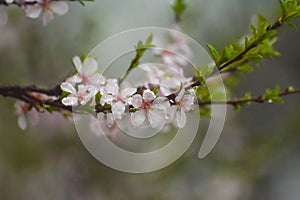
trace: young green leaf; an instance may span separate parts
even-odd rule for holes
[[[219,61],[220,57],[218,51],[212,46],[208,44],[207,45],[207,46],[214,61],[217,67],[219,65]]]
[[[175,1],[172,7],[175,14],[175,18],[177,22],[181,20],[181,17],[187,6],[185,2],[185,0],[175,0]]]
[[[281,97],[279,95],[280,91],[280,87],[278,86],[274,89],[267,89],[263,97],[264,100],[270,103],[282,103],[283,101]]]

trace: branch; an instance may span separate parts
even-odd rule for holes
[[[1,5],[6,6],[15,5],[19,7],[25,6],[28,5],[33,5],[39,3],[38,1],[32,1],[28,2],[24,1],[13,1],[12,3],[8,3],[4,0],[0,0],[0,7]],[[84,2],[94,2],[94,0],[53,0],[56,1],[70,1],[74,2],[76,1],[83,5],[83,6],[85,5]]]
[[[265,94],[254,97],[252,97],[248,99],[243,98],[239,98],[231,100],[225,101],[206,101],[206,102],[199,100],[198,103],[200,107],[203,106],[215,104],[221,104],[219,105],[225,104],[235,106],[243,105],[253,103],[261,103],[259,104],[266,103],[274,103],[269,101],[271,100],[265,98]],[[294,89],[289,87],[283,90],[278,93],[278,97],[281,97],[300,93],[300,88],[298,89]]]
[[[50,106],[54,108],[55,108],[56,111],[61,111],[63,110],[72,112],[72,107],[66,106],[61,103],[60,96],[61,96],[62,92],[59,86],[56,86],[55,88],[47,90],[47,89],[38,88],[35,86],[22,87],[18,86],[0,86],[0,95],[4,97],[9,97],[17,99],[23,101],[31,106],[35,108],[39,111],[41,107],[42,108],[46,106]],[[44,100],[41,98],[37,98],[34,94],[34,93],[43,94],[49,96],[59,97],[57,100],[48,99]]]
[[[250,45],[250,46],[245,49],[239,54],[235,57],[227,62],[223,64],[218,67],[217,67],[219,71],[224,72],[224,69],[229,66],[237,62],[242,60],[247,53],[251,50],[257,47],[262,41],[259,37],[258,39],[256,40],[260,42],[255,42]],[[278,29],[279,28],[283,25],[282,19],[280,17],[276,22],[271,25],[269,25],[266,29],[267,32]]]

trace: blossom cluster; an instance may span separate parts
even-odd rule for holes
[[[35,19],[42,15],[43,23],[45,25],[47,25],[50,21],[54,19],[54,13],[59,15],[63,15],[67,13],[69,8],[67,3],[63,1],[47,0],[5,0],[5,1],[7,5],[11,4],[15,4],[18,5],[24,10],[26,17],[33,19]],[[0,10],[0,23],[5,24],[7,20],[7,15],[5,11],[6,10]]]
[[[28,124],[28,122],[32,125],[38,125],[39,121],[40,121],[39,114],[39,110],[35,108],[34,108],[29,104],[25,102],[21,101],[17,101],[15,104],[15,107],[16,113],[18,116],[17,122],[20,129],[24,130],[27,128]],[[57,97],[51,96],[50,96],[43,94],[34,92],[30,94],[35,98],[41,100],[52,100],[52,101],[57,99]]]
[[[168,51],[164,50],[160,50],[156,53],[159,57],[161,64],[141,64],[137,67],[145,72],[145,80],[135,85],[131,85],[123,80],[105,77],[98,72],[98,62],[92,57],[81,58],[77,56],[73,58],[73,64],[77,72],[66,79],[60,84],[60,89],[64,92],[59,96],[53,97],[38,93],[32,93],[31,95],[40,100],[47,100],[60,102],[63,106],[72,107],[75,114],[82,109],[89,109],[89,113],[93,111],[90,123],[91,129],[97,134],[99,134],[99,124],[101,129],[100,132],[105,133],[111,136],[120,131],[116,122],[129,123],[137,128],[150,127],[157,130],[166,130],[171,126],[179,128],[184,128],[187,121],[186,113],[195,109],[196,101],[195,92],[191,85],[194,83],[192,77],[185,77],[183,67],[189,63],[184,60],[189,58],[191,54],[186,41],[182,38],[180,34],[172,34],[173,42],[167,47]],[[20,128],[25,129],[28,121],[34,125],[38,122],[38,112],[48,110],[42,107],[37,109],[30,104],[19,101],[15,105],[18,116],[18,124]],[[185,55],[178,58],[177,53]]]
[[[73,106],[78,107],[87,105],[92,106],[108,107],[110,109],[104,112],[99,113],[101,121],[106,121],[106,127],[113,127],[116,121],[130,116],[130,121],[134,126],[141,127],[150,126],[155,129],[171,124],[173,124],[180,128],[184,127],[186,123],[186,112],[193,110],[196,100],[193,88],[187,89],[183,86],[191,79],[184,78],[183,73],[173,73],[173,71],[168,71],[168,65],[165,69],[154,64],[149,64],[141,65],[140,68],[148,72],[148,80],[145,81],[144,85],[132,87],[127,84],[119,85],[119,80],[107,78],[97,72],[98,65],[95,59],[89,57],[81,61],[79,57],[74,57],[73,62],[76,69],[77,73],[71,77],[67,78],[61,85],[61,89],[68,94],[62,99],[62,103],[67,106]],[[164,85],[156,80],[164,80],[166,76],[168,80]],[[174,97],[169,97],[171,90]],[[96,100],[96,96],[100,97],[99,101]]]

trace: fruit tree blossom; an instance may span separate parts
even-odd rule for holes
[[[43,24],[46,25],[52,20],[54,19],[54,13],[58,14],[59,15],[63,15],[67,13],[69,8],[67,3],[66,3],[62,1],[42,0],[33,1],[31,0],[27,0],[24,2],[37,2],[36,4],[32,5],[25,5],[24,10],[26,14],[27,17],[34,19],[38,18],[41,14],[42,12],[43,16]]]

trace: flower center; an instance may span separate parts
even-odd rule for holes
[[[88,77],[84,74],[80,77],[82,78],[82,82],[85,84],[88,83]]]
[[[40,4],[43,9],[49,9],[49,1],[47,0],[43,0]]]
[[[147,102],[145,102],[142,104],[142,108],[145,110],[149,110],[151,107],[151,103]]]
[[[21,109],[23,113],[26,113],[28,110],[29,106],[26,104],[22,105],[21,104]]]
[[[116,98],[117,101],[122,101],[123,103],[123,98],[122,97],[118,95]]]
[[[81,93],[79,93],[77,99],[78,97],[79,101],[83,101],[85,98],[85,94]]]

